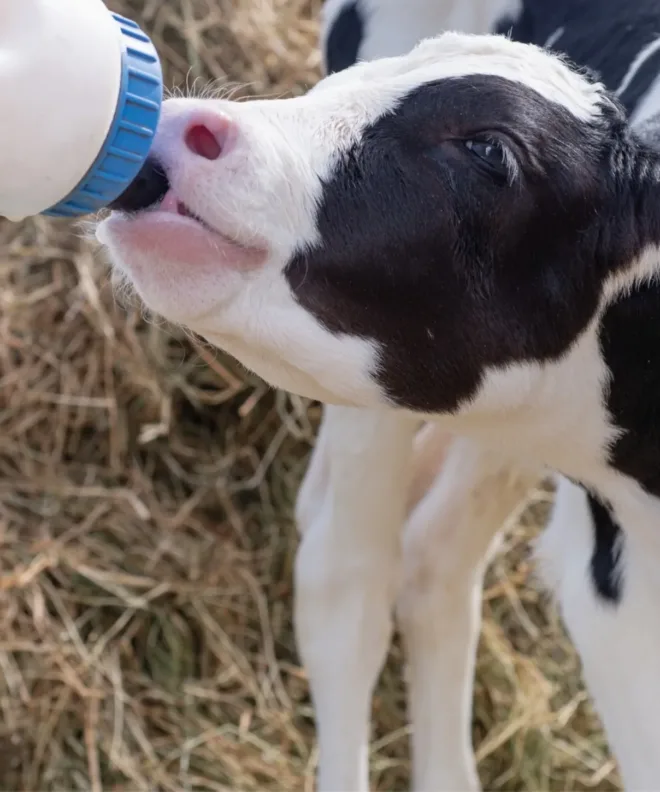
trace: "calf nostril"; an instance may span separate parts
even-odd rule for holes
[[[198,123],[189,127],[185,135],[185,142],[190,151],[197,155],[209,160],[215,160],[219,158],[223,149],[222,145],[224,136],[222,128],[217,132],[213,132],[204,124]]]

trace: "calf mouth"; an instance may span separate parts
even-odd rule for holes
[[[163,165],[155,157],[150,156],[145,161],[137,176],[124,192],[107,207],[112,211],[127,212],[137,212],[150,207],[162,200],[170,188],[169,178]]]
[[[192,211],[184,201],[180,199],[176,192],[170,187],[159,202],[145,210],[148,212],[158,212],[166,214],[173,214],[187,218],[203,228],[211,234],[216,234],[227,241],[235,242],[208,223],[198,214]]]
[[[158,263],[167,260],[192,272],[197,264],[207,271],[225,268],[239,270],[250,270],[261,266],[268,260],[268,247],[247,244],[233,234],[219,229],[194,210],[168,182],[167,191],[155,202],[140,206],[135,202],[115,207],[108,217],[97,227],[97,239],[102,244],[122,251],[121,258],[128,272],[132,269],[131,262],[136,254],[144,262],[145,256],[153,262],[150,266],[158,267]]]

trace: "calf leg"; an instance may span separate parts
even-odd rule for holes
[[[508,464],[499,454],[487,451],[470,441],[459,438],[448,448],[442,471],[410,517],[403,534],[404,581],[398,607],[398,618],[407,650],[409,666],[409,697],[413,739],[413,787],[421,792],[468,792],[479,787],[471,740],[472,693],[476,650],[479,632],[483,577],[493,539],[522,502],[526,493],[538,480],[538,473]]]
[[[610,548],[610,559],[619,555],[618,575],[608,575],[607,538],[613,535],[607,528],[608,515],[591,501],[583,489],[561,478],[552,518],[538,545],[537,553],[543,578],[556,594],[562,617],[581,659],[585,680],[604,725],[612,751],[618,762],[626,789],[647,792],[660,788],[660,552],[658,546],[658,515],[642,517]],[[594,542],[598,534],[600,548],[594,564]]]
[[[324,409],[322,417],[308,465],[302,480],[297,494],[295,508],[295,516],[296,524],[299,534],[304,535],[308,526],[313,522],[315,515],[322,506],[328,490],[329,482],[328,437],[332,431],[332,408],[330,412],[330,418],[328,422],[328,410]]]
[[[413,447],[413,457],[407,503],[407,517],[411,514],[435,482],[443,467],[455,440],[454,436],[442,431],[435,425],[431,423],[425,423],[416,434]]]
[[[319,749],[318,789],[322,792],[362,792],[368,789],[367,753],[372,691],[387,653],[391,636],[393,608],[399,581],[400,533],[404,521],[413,438],[417,423],[394,413],[334,407],[325,408],[321,454],[312,462],[297,514],[306,523],[300,526],[302,541],[295,564],[295,623],[298,647],[309,678],[317,726]]]

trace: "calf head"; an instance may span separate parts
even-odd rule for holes
[[[200,334],[276,386],[327,402],[365,406],[393,405],[423,412],[455,412],[473,403],[487,374],[520,363],[542,364],[562,357],[595,317],[607,278],[629,260],[635,239],[631,184],[638,156],[621,111],[600,85],[548,52],[501,37],[446,34],[420,44],[406,56],[362,63],[326,78],[302,98],[235,103],[205,99],[167,100],[153,152],[170,187],[162,201],[134,212],[115,211],[98,226],[97,234],[118,273],[131,283],[148,308]]]

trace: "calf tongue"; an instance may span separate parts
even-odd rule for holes
[[[176,197],[173,190],[168,190],[158,208],[160,211],[179,214],[180,215],[190,217],[196,220],[198,220],[197,216],[192,213],[185,204]]]
[[[171,189],[166,192],[158,208],[160,211],[172,213],[178,213],[178,206],[179,202],[173,191]]]

